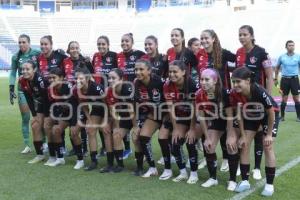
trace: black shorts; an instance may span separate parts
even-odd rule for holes
[[[104,111],[105,113],[104,108],[105,107],[99,106],[92,106],[92,109],[90,113],[91,116],[98,116],[103,118],[104,116]]]
[[[120,120],[119,123],[119,127],[122,128],[130,130],[133,126],[132,121],[133,120]]]
[[[289,77],[282,77],[281,80],[280,84],[280,88],[284,96],[290,95],[289,94],[290,90],[291,92],[294,97],[295,96],[299,94],[299,88],[300,88],[299,84],[299,80],[298,76],[293,76]]]
[[[220,131],[226,131],[227,123],[227,121],[219,118],[218,119],[210,120],[207,121],[207,125],[208,129],[210,129]]]
[[[34,110],[31,110],[32,116],[35,117],[37,116],[37,113],[42,114],[46,117],[50,116],[49,115],[49,105],[43,105],[43,104],[38,102],[34,102],[34,106],[33,104]]]
[[[260,126],[262,125],[264,133],[265,134],[267,134],[268,125],[268,117],[266,116],[261,120],[245,120],[244,118],[244,130],[248,130],[252,131],[257,132]],[[279,111],[275,111],[275,119],[272,132],[272,137],[276,137],[277,135],[280,118],[279,115]],[[234,128],[238,128],[239,127],[238,122],[237,120],[234,120],[233,125]]]

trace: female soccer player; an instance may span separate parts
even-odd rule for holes
[[[217,71],[213,69],[208,68],[203,70],[201,74],[200,80],[201,88],[197,91],[196,96],[196,110],[197,120],[200,116],[200,124],[204,133],[205,137],[204,145],[206,152],[206,157],[207,165],[210,177],[206,182],[201,185],[204,187],[209,187],[219,184],[216,177],[217,171],[217,164],[216,147],[222,135],[227,131],[229,135],[235,135],[234,128],[233,130],[232,110],[229,99],[229,90],[223,88],[221,79]],[[236,172],[238,164],[238,158],[237,153],[229,157],[232,157],[236,159],[230,159],[230,164],[233,163],[235,164],[235,168],[230,170],[235,172],[230,174],[231,176],[229,181],[228,190],[234,191],[236,184]]]
[[[137,50],[133,49],[134,40],[133,38],[133,34],[131,33],[127,33],[122,36],[121,41],[121,47],[123,51],[119,53],[118,53],[117,57],[118,61],[118,68],[119,68],[123,71],[124,75],[124,80],[127,81],[133,82],[135,78],[135,62],[143,56],[145,55],[145,53],[139,50]],[[130,135],[126,135],[124,138],[125,148],[124,155],[123,159],[127,159],[131,153],[130,144]]]
[[[236,63],[237,67],[247,66],[249,70],[255,73],[255,82],[259,84],[267,90],[269,94],[272,94],[273,78],[273,70],[271,61],[265,49],[255,44],[254,31],[252,27],[248,25],[244,25],[239,28],[239,40],[242,45],[242,47],[237,50],[236,57]],[[255,160],[255,165],[253,171],[253,178],[257,180],[261,179],[260,165],[262,157],[263,149],[263,132],[261,127],[258,132],[255,136],[254,148]]]
[[[160,112],[160,105],[164,102],[163,87],[163,83],[162,78],[152,73],[152,64],[146,60],[141,59],[136,62],[135,67],[136,79],[134,84],[135,88],[135,92],[136,114],[139,124],[136,125],[139,127],[134,127],[135,133],[137,135],[133,135],[135,146],[136,144],[136,155],[140,147],[143,155],[144,154],[148,163],[150,167],[146,173],[141,177],[147,178],[151,176],[157,176],[158,172],[155,166],[155,162],[153,156],[151,144],[151,139],[154,133],[161,127],[163,119],[164,115]],[[138,166],[139,167],[142,169],[142,167]],[[168,138],[168,134],[166,138]]]
[[[222,84],[225,89],[231,89],[230,75],[230,71],[228,66],[228,62],[235,62],[236,58],[235,54],[234,54],[227,50],[222,48],[218,36],[214,30],[207,29],[209,30],[203,30],[200,36],[201,41],[202,49],[198,52],[197,57],[199,61],[198,66],[198,73],[201,74],[201,71],[208,68],[212,68],[218,71],[222,80]],[[222,164],[220,168],[221,171],[229,171],[228,160],[228,155],[226,147],[226,131],[222,136],[220,140],[222,151],[223,156],[223,160]]]
[[[165,55],[159,53],[158,48],[158,40],[155,36],[151,35],[150,35],[148,36],[147,36],[144,43],[145,47],[145,51],[147,54],[142,57],[142,59],[149,60],[152,65],[152,72],[163,79],[165,79],[168,75],[168,63]]]
[[[36,49],[32,49],[30,46],[30,37],[27,35],[23,34],[18,37],[19,51],[15,54],[13,55],[12,59],[11,72],[9,78],[10,103],[13,105],[14,103],[14,98],[17,98],[17,94],[16,96],[15,91],[16,73],[20,76],[22,71],[21,67],[23,63],[29,60],[31,60],[35,62],[36,65],[37,56],[40,54],[40,51]],[[18,100],[19,108],[21,115],[22,119],[21,128],[23,137],[23,141],[25,146],[24,150],[20,153],[25,154],[31,152],[29,137],[29,129],[30,111],[24,95],[18,86]]]
[[[64,78],[64,73],[62,69],[58,68],[54,68],[50,70],[48,78],[50,83],[51,83],[48,89],[49,99],[51,105],[51,109],[52,115],[44,121],[49,123],[50,135],[51,133],[51,124],[52,126],[53,138],[50,137],[54,144],[55,150],[57,155],[57,159],[52,155],[49,147],[50,156],[51,156],[45,165],[54,167],[56,166],[65,164],[65,161],[63,157],[62,148],[63,148],[61,135],[66,128],[69,127],[71,132],[70,134],[73,144],[74,151],[77,156],[77,162],[73,169],[80,169],[84,166],[82,146],[82,142],[80,136],[79,138],[80,127],[78,123],[77,112],[78,103],[73,96],[73,90],[72,92],[73,85],[68,82],[63,82]],[[54,105],[58,103],[63,103],[63,105]],[[55,116],[55,119],[51,118]],[[55,151],[54,154],[55,157]]]
[[[43,154],[42,148],[43,144],[42,139],[42,131],[44,120],[44,113],[49,112],[47,92],[47,83],[45,80],[37,71],[35,63],[29,60],[22,64],[22,75],[19,79],[20,88],[23,92],[33,117],[31,125],[33,136],[33,142],[36,152],[37,156],[33,159],[27,162],[31,164],[37,163],[42,161],[46,158]]]
[[[104,90],[102,84],[99,85],[92,81],[90,72],[86,68],[81,68],[76,71],[76,87],[74,95],[77,100],[87,119],[87,123],[86,123],[89,142],[91,162],[90,165],[85,168],[86,171],[90,171],[96,169],[98,162],[96,157],[97,155],[97,141],[96,134],[99,129],[103,126],[102,120],[105,119],[105,110],[106,106],[103,104],[104,94]],[[89,112],[89,105],[91,105],[91,112]]]
[[[186,135],[191,125],[193,102],[197,88],[196,84],[188,75],[188,69],[184,62],[179,60],[175,60],[169,64],[169,81],[166,82],[164,86],[164,94],[166,101],[169,105],[169,113],[173,128],[172,135],[172,148],[173,154],[176,158],[176,162],[180,170],[180,175],[173,179],[174,183],[188,179],[187,183],[192,184],[196,183],[198,180],[197,170],[198,166],[197,155],[197,151],[195,145],[197,141],[193,141],[186,144],[188,150],[191,169],[190,177],[188,178],[186,167],[182,157],[181,150],[183,144],[184,144]]]
[[[134,96],[132,84],[127,83],[123,81],[123,72],[120,68],[116,68],[109,71],[108,78],[109,86],[106,91],[106,102],[109,108],[109,117],[113,120],[112,127],[112,144],[113,154],[116,159],[117,163],[117,167],[113,167],[113,156],[111,161],[108,155],[107,156],[108,162],[108,166],[101,172],[110,172],[112,171],[116,173],[123,171],[124,167],[123,160],[123,139],[130,131],[132,127],[132,121],[130,118],[130,114],[129,109],[131,108],[133,109],[132,105]]]
[[[106,86],[107,84],[108,86],[107,80],[109,72],[113,69],[118,67],[117,60],[117,55],[116,53],[109,50],[110,44],[109,38],[106,36],[99,36],[97,40],[97,44],[98,52],[96,52],[93,56],[92,62],[94,69],[94,73],[93,77],[96,82],[97,83],[101,83],[100,82]],[[99,132],[100,137],[102,144],[102,146],[99,153],[100,157],[105,155],[105,141],[103,133]],[[130,151],[130,147],[126,146],[128,147]]]
[[[171,32],[171,42],[173,46],[172,48],[168,49],[167,54],[167,59],[169,64],[169,66],[171,62],[175,60],[182,60],[188,68],[187,69],[187,73],[188,75],[191,74],[192,69],[196,69],[197,65],[198,65],[198,61],[196,57],[192,51],[187,48],[186,49],[185,43],[184,32],[182,29],[178,28],[174,28]]]
[[[262,193],[265,196],[272,196],[274,189],[273,182],[275,175],[275,156],[273,146],[273,137],[276,136],[277,132],[279,117],[275,120],[275,109],[278,113],[278,107],[274,100],[262,86],[258,85],[255,81],[256,74],[252,72],[246,67],[240,67],[233,71],[232,78],[234,89],[231,93],[231,98],[232,106],[236,108],[241,108],[237,111],[240,116],[238,120],[238,124],[241,134],[239,141],[239,147],[241,148],[240,165],[242,180],[237,187],[235,191],[240,192],[250,189],[249,178],[250,164],[249,153],[252,141],[260,126],[262,126],[264,131],[263,143],[265,154],[265,161],[266,165],[265,169],[266,177],[266,184]]]

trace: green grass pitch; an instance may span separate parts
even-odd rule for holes
[[[20,117],[17,105],[10,106],[8,96],[8,80],[5,78],[1,78],[0,103],[1,121],[0,128],[0,200],[51,200],[55,199],[72,200],[131,200],[136,199],[151,200],[158,199],[167,200],[184,199],[189,200],[198,199],[229,199],[236,194],[226,190],[227,181],[229,174],[218,171],[219,186],[207,189],[201,188],[200,183],[203,183],[208,177],[208,173],[206,168],[198,171],[200,181],[194,185],[189,185],[184,182],[180,183],[173,183],[171,180],[167,181],[159,181],[157,177],[146,179],[132,176],[131,172],[135,167],[135,162],[132,156],[128,159],[124,161],[126,170],[119,174],[101,174],[96,171],[90,172],[78,171],[72,170],[75,163],[75,157],[66,158],[66,165],[53,168],[47,167],[42,164],[28,165],[27,161],[34,157],[34,153],[23,155],[19,154],[23,147],[22,139],[20,131]],[[295,122],[295,113],[288,113],[285,122],[280,124],[278,137],[275,145],[277,160],[277,168],[279,168],[291,160],[300,156],[300,123]],[[298,165],[275,179],[275,192],[272,199],[277,199],[296,200],[300,199],[300,166]],[[153,139],[153,149],[156,160],[160,158],[161,154],[157,139],[157,134]],[[259,189],[245,199],[263,199],[260,195],[261,189]],[[100,158],[100,167],[104,166],[106,162],[106,158]],[[176,176],[178,171],[175,164],[172,167]],[[221,154],[218,150],[219,165],[221,161]],[[252,187],[256,182],[251,178]],[[160,172],[163,170],[162,166],[158,166]],[[89,163],[89,156],[84,160]],[[198,157],[203,158],[202,153]],[[264,165],[262,162],[262,170]]]

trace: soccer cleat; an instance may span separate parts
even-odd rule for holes
[[[21,150],[21,154],[27,154],[31,152],[32,151],[30,147],[28,146],[26,146],[22,152]]]
[[[105,167],[100,169],[99,172],[102,173],[109,173],[113,172],[114,169],[113,166],[107,166]]]
[[[150,167],[146,173],[141,176],[144,178],[148,178],[152,176],[158,176],[158,172],[156,168],[154,167]]]
[[[198,176],[192,175],[191,174],[188,180],[187,179],[187,184],[196,184],[197,183],[199,179],[198,180]]]
[[[229,170],[228,159],[223,159],[220,169],[220,171],[224,172],[228,172]]]
[[[91,162],[90,165],[85,167],[84,170],[87,171],[91,171],[97,169],[97,167],[98,163],[96,162]]]
[[[240,182],[235,189],[235,193],[236,192],[240,193],[246,191],[250,189],[250,184],[248,180],[244,180]]]
[[[143,169],[140,169],[138,168],[134,170],[133,175],[136,176],[142,176],[143,174]]]
[[[174,182],[178,182],[185,181],[189,178],[188,177],[187,173],[181,173],[175,178],[171,180]]]
[[[77,160],[75,166],[74,165],[73,169],[78,170],[84,167],[84,161],[82,160]]]
[[[264,196],[269,197],[273,195],[274,191],[274,186],[270,184],[266,184],[263,191],[262,191],[261,195]]]
[[[236,176],[240,176],[241,174],[240,165],[238,165],[237,172],[236,171]]]
[[[228,183],[227,190],[230,191],[235,191],[236,187],[237,187],[237,183],[233,181],[228,181]]]
[[[49,152],[48,145],[47,143],[43,143],[42,147],[43,153],[44,154],[48,153]]]
[[[128,150],[124,150],[123,153],[123,160],[127,159],[132,153],[132,150],[130,149]]]
[[[204,169],[202,168],[206,167],[207,163],[205,158],[201,160],[198,166],[198,169]]]
[[[45,160],[45,156],[43,155],[37,155],[36,157],[29,161],[28,160],[28,164],[33,164],[38,163]]]
[[[218,180],[211,178],[209,178],[205,183],[201,184],[201,186],[207,188],[218,185]]]
[[[263,178],[262,177],[261,174],[260,169],[254,169],[252,170],[253,176],[253,177],[255,180],[259,180]]]
[[[165,169],[159,178],[159,180],[166,180],[170,179],[173,175],[172,170],[170,169]]]
[[[55,162],[49,164],[48,166],[53,167],[59,166],[60,165],[64,165],[65,163],[65,162],[64,158],[57,158]]]
[[[45,166],[49,166],[49,164],[54,163],[56,161],[56,157],[49,157],[49,158],[46,163],[44,163]]]
[[[124,169],[124,167],[118,166],[117,166],[113,168],[113,172],[115,173],[119,173],[123,171]]]

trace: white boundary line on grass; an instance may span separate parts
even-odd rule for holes
[[[245,198],[254,192],[258,189],[264,186],[266,181],[265,177],[264,179],[256,183],[254,187],[251,189],[245,192],[237,194],[228,200],[241,200]],[[295,166],[300,163],[300,156],[296,158],[287,163],[276,171],[276,177],[280,176],[281,174],[289,170]]]

